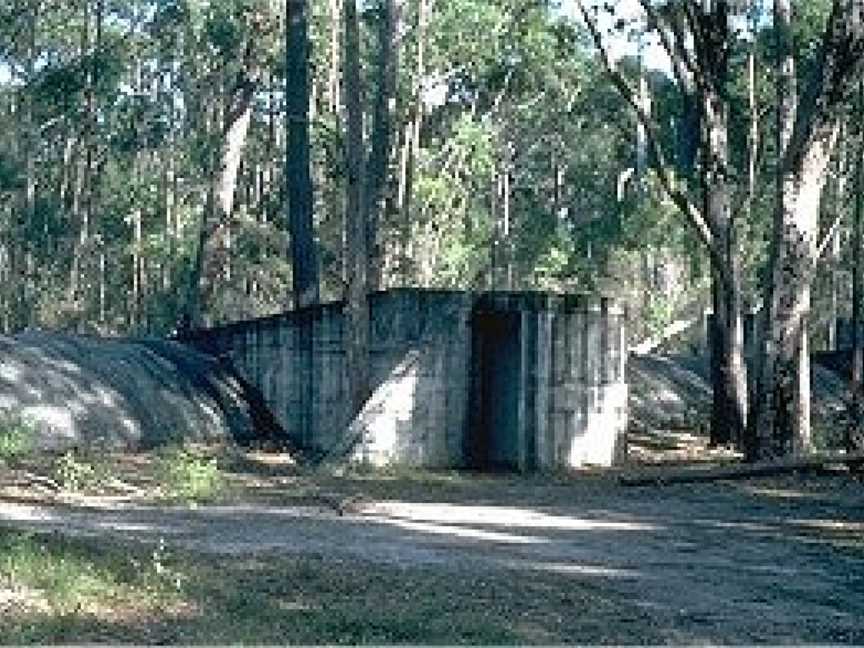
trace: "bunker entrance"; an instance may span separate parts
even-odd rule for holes
[[[519,313],[476,313],[474,321],[474,397],[472,401],[473,458],[475,466],[482,469],[515,469],[519,467],[519,410],[521,365],[520,320]]]

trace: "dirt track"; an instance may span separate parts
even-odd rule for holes
[[[265,504],[239,504],[191,509],[89,501],[77,506],[0,502],[0,524],[42,530],[58,530],[79,534],[109,534],[153,542],[163,537],[169,545],[222,554],[252,553],[305,554],[348,561],[394,563],[403,567],[432,566],[455,573],[510,569],[514,578],[543,579],[546,573],[563,574],[596,587],[603,598],[632,600],[646,614],[638,619],[621,619],[623,637],[634,637],[633,623],[664,626],[672,642],[864,643],[864,487],[845,477],[808,480],[759,481],[629,490],[606,480],[567,484],[513,479],[487,480],[482,487],[422,489],[422,498],[408,488],[403,499],[365,499],[342,510],[337,506],[276,506]]]

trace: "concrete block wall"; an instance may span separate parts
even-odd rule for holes
[[[188,341],[202,350],[225,357],[260,391],[274,415],[293,439],[326,452],[337,448],[351,459],[378,465],[393,463],[430,467],[499,466],[522,470],[611,464],[623,457],[627,391],[624,377],[626,316],[608,300],[534,293],[486,293],[400,289],[370,296],[370,374],[373,393],[362,413],[352,422],[350,418],[342,336],[343,321],[341,304],[330,304],[196,333]]]
[[[591,465],[608,466],[626,459],[627,389],[625,378],[626,346],[626,313],[604,298],[523,293],[497,293],[479,298],[475,311],[492,317],[506,313],[517,313],[519,318],[518,349],[520,360],[517,372],[518,388],[508,392],[516,395],[515,419],[510,433],[515,439],[515,447],[508,461],[491,461],[522,470],[549,470],[562,467],[571,468]],[[474,436],[481,436],[489,432],[482,430],[486,422],[481,411],[473,420]]]
[[[360,439],[350,455],[355,460],[378,465],[393,463],[432,467],[453,467],[465,465],[464,451],[468,400],[468,374],[470,359],[470,331],[471,297],[464,293],[441,291],[421,291],[404,289],[375,294],[370,302],[371,314],[370,357],[373,394],[359,418],[362,428]]]

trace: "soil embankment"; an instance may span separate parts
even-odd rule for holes
[[[280,434],[259,395],[227,366],[215,359],[175,342],[155,339],[111,339],[40,332],[30,332],[11,337],[0,336],[0,409],[21,416],[35,427],[39,447],[56,448],[97,443],[130,448],[148,448],[165,442],[186,439],[202,441],[232,440],[243,441]]]

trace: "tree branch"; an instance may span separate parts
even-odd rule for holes
[[[664,50],[673,63],[673,71],[679,83],[688,91],[692,90],[692,85],[700,81],[700,73],[687,47],[684,35],[674,20],[663,17],[652,4],[651,0],[639,0],[643,10],[651,23],[657,26],[656,30]],[[674,39],[670,39],[668,33],[662,28],[664,24],[672,33]],[[682,66],[690,76],[689,80],[685,78],[680,68]]]
[[[674,186],[674,182],[669,173],[669,165],[658,142],[656,128],[642,106],[635,99],[635,93],[621,73],[614,69],[607,50],[603,44],[598,27],[581,1],[577,1],[577,5],[597,47],[606,71],[619,93],[636,113],[637,118],[646,131],[648,141],[662,187],[672,201],[679,209],[688,223],[694,227],[699,238],[706,246],[711,255],[722,269],[721,256],[714,246],[715,237],[711,226],[697,207],[693,205],[685,194]]]

